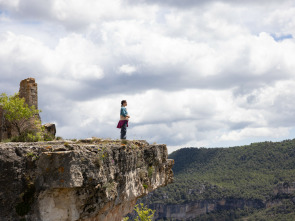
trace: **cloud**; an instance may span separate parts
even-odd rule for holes
[[[137,68],[136,67],[129,64],[125,64],[121,66],[120,65],[118,72],[121,74],[132,75],[135,71],[136,73]]]
[[[146,139],[151,142],[166,143],[173,149],[185,146],[213,146],[241,144],[258,140],[283,138],[288,137],[293,129],[294,99],[295,42],[294,37],[294,4],[287,0],[279,3],[275,1],[234,1],[135,1],[90,1],[86,3],[79,0],[71,2],[52,0],[45,4],[41,1],[32,0],[0,1],[0,88],[11,94],[17,91],[20,80],[34,76],[39,86],[39,107],[43,110],[42,115],[43,122],[56,122],[59,135],[67,138],[96,136],[118,138],[120,133],[116,126],[119,116],[120,100],[128,99],[128,110],[131,116],[128,139]]]
[[[0,0],[0,7],[6,9],[8,9],[13,8],[18,6],[19,2],[19,0],[12,0],[10,1]]]
[[[135,5],[125,5],[123,0],[103,0],[99,1],[93,0],[88,0],[87,2],[80,0],[71,1],[63,0],[48,0],[45,2],[37,0],[14,0],[10,1],[1,1],[0,4],[1,9],[8,12],[12,18],[22,21],[26,20],[36,22],[47,22],[54,23],[58,26],[63,25],[67,30],[74,31],[81,31],[86,29],[92,25],[109,21],[118,20],[141,19],[147,19],[153,15],[156,11],[156,6],[143,7]]]
[[[143,3],[156,4],[167,5],[176,7],[181,8],[186,8],[200,6],[207,4],[217,3],[222,2],[229,4],[252,4],[256,5],[275,4],[275,5],[285,3],[293,3],[289,0],[284,0],[280,1],[280,3],[275,0],[263,0],[257,1],[253,0],[249,0],[246,2],[242,0],[194,0],[184,0],[180,1],[174,0],[140,0],[136,2]],[[129,1],[130,3],[134,3],[134,1],[130,0]]]
[[[289,134],[290,128],[271,128],[267,127],[269,128],[245,128],[239,131],[231,131],[230,133],[222,135],[221,138],[221,140],[234,140],[236,141],[245,139],[249,139],[257,137],[266,137],[264,138],[272,137],[274,138],[285,137]]]
[[[47,74],[51,76],[57,76],[61,77],[63,76],[70,80],[73,79],[77,80],[94,79],[99,79],[103,77],[103,72],[96,59],[101,55],[95,50],[95,46],[80,36],[80,35],[73,34],[59,40],[57,47],[53,50],[39,41],[29,36],[17,35],[7,31],[0,36],[0,43],[2,50],[0,54],[1,58],[0,62],[2,63],[1,68],[2,73],[7,73],[7,75],[12,77],[19,76],[23,76],[24,72],[33,73],[39,73],[36,75],[43,75]]]

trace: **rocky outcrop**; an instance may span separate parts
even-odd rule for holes
[[[286,182],[278,184],[274,190],[274,194],[276,195],[281,194],[291,194],[295,193],[295,182]]]
[[[121,141],[108,141],[97,139],[75,141],[62,141],[31,143],[0,143],[0,186],[0,220],[35,220],[54,221],[79,220],[120,221],[123,216],[132,211],[137,199],[158,188],[172,182],[173,178],[172,168],[174,161],[167,159],[167,150],[166,145],[150,145],[144,141],[129,141],[125,144],[121,144]]]
[[[44,124],[43,126],[45,130],[45,134],[46,133],[54,137],[55,137],[56,133],[56,128],[55,124],[51,123],[46,123],[48,124]]]

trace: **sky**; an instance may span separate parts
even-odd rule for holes
[[[20,81],[29,77],[35,78],[38,85],[39,106],[43,123],[54,122],[57,127],[57,135],[66,138],[81,138],[96,137],[118,139],[120,131],[116,128],[119,118],[121,100],[127,99],[130,118],[127,139],[142,139],[152,143],[167,143],[169,153],[183,147],[227,147],[265,141],[276,141],[295,138],[295,4],[294,0],[171,0],[4,0],[0,0],[0,91],[11,95],[18,91]]]

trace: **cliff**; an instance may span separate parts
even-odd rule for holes
[[[29,143],[0,143],[0,183],[1,187],[0,198],[0,220],[51,220],[58,221],[69,220],[114,221],[121,220],[123,216],[132,211],[137,199],[160,187],[172,182],[173,178],[172,167],[175,161],[167,159],[167,150],[166,145],[150,145],[144,141],[129,141],[125,144],[121,144],[121,141],[115,141],[95,139],[76,141],[60,141]]]

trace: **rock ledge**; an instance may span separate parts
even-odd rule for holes
[[[60,141],[29,143],[0,143],[0,183],[1,187],[0,198],[0,220],[34,220],[54,221],[79,220],[120,221],[123,216],[132,211],[137,199],[160,187],[172,182],[173,178],[172,167],[175,161],[167,159],[167,145],[150,145],[144,141],[128,141],[125,145],[118,141],[95,139],[78,141]]]

